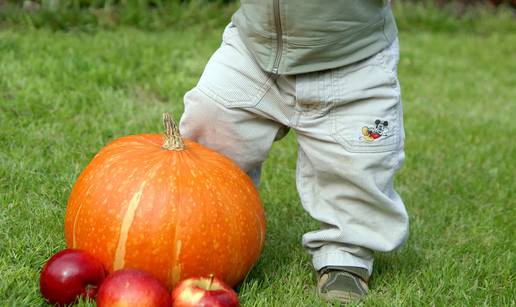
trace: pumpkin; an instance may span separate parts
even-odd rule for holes
[[[121,137],[100,150],[82,172],[73,187],[67,205],[65,221],[65,238],[68,247],[88,251],[103,263],[108,272],[124,268],[134,268],[144,270],[154,275],[171,289],[180,281],[189,277],[215,275],[233,287],[243,279],[258,259],[264,242],[265,230],[265,217],[259,195],[250,178],[230,159],[193,141],[181,138],[177,126],[166,113],[164,117],[165,134],[144,134]]]

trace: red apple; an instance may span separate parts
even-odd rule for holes
[[[140,270],[128,268],[116,271],[109,275],[102,284],[97,295],[97,307],[115,306],[136,307],[171,307],[171,299],[168,291],[165,285],[149,273]]]
[[[91,298],[95,296],[98,287],[105,277],[105,271],[101,263],[91,255],[84,251],[73,249],[66,249],[57,253],[50,258],[44,266],[40,275],[40,289],[41,293],[50,303],[60,305],[60,306],[73,303],[81,295]]]
[[[174,307],[239,307],[239,302],[238,297],[235,291],[221,280],[210,274],[210,277],[200,278],[190,278],[182,281],[172,292],[172,301]]]

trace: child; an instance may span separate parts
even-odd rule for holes
[[[222,45],[210,59],[196,87],[184,96],[185,109],[179,128],[185,136],[231,157],[259,185],[261,168],[273,142],[283,137],[290,128],[296,130],[298,145],[296,182],[303,208],[320,223],[320,229],[306,233],[301,240],[311,256],[318,280],[317,288],[320,296],[328,300],[336,299],[344,303],[364,296],[368,291],[367,283],[373,269],[373,251],[390,251],[403,244],[408,232],[408,217],[401,199],[393,189],[393,176],[402,164],[404,135],[400,89],[397,77],[398,46],[396,25],[389,5],[381,0],[241,0],[241,6],[224,32]]]

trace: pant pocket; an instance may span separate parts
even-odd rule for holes
[[[392,112],[362,115],[358,114],[334,114],[334,125],[332,137],[345,148],[348,152],[365,153],[383,152],[392,151],[400,148],[401,144],[401,138],[403,127],[397,110],[393,110]]]
[[[257,105],[271,85],[271,75],[261,70],[261,69],[243,43],[240,38],[236,27],[229,25],[224,32],[222,45],[212,56],[208,62],[197,86],[199,90],[203,92],[211,98],[229,108],[244,107],[253,107]]]
[[[402,146],[403,130],[403,119],[399,83],[396,75],[397,53],[392,51],[393,46],[397,46],[397,41],[396,43],[370,58],[356,64],[333,70],[333,80],[334,106],[331,111],[332,129],[332,137],[350,152],[383,152],[396,150]]]

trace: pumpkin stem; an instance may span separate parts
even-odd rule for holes
[[[168,113],[163,113],[163,122],[165,131],[164,132],[164,142],[162,146],[162,149],[179,151],[184,149],[185,147],[182,139],[177,125]]]

